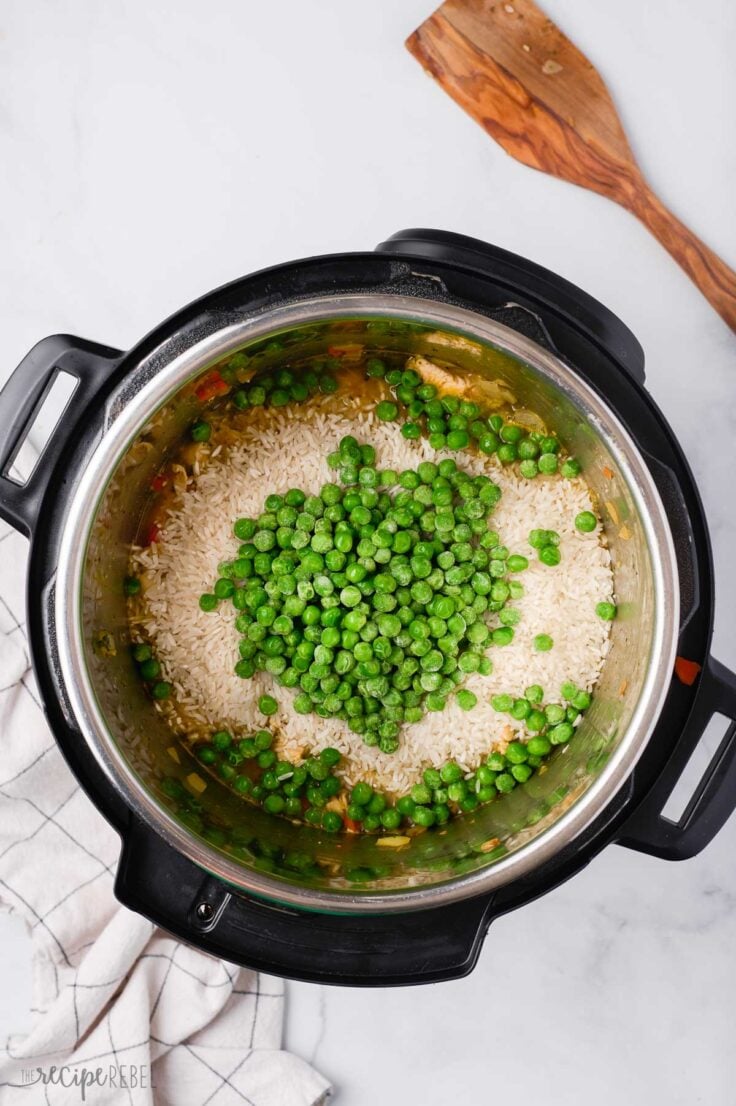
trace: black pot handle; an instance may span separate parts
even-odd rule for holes
[[[0,516],[12,526],[28,536],[32,534],[49,480],[63,450],[70,440],[79,416],[109,380],[121,357],[121,351],[66,335],[56,335],[45,338],[35,345],[17,367],[0,392]],[[21,484],[11,478],[8,474],[33,422],[58,374],[63,372],[75,377],[77,384],[64,412],[27,481]]]
[[[318,983],[366,986],[386,986],[436,982],[465,976],[474,968],[491,917],[492,897],[475,898],[416,913],[393,913],[381,915],[329,914],[300,910],[240,894],[214,877],[208,876],[136,818],[123,837],[123,847],[114,890],[120,902],[172,933],[214,955],[263,972]]]
[[[593,341],[604,349],[641,384],[645,378],[643,349],[634,335],[620,319],[595,299],[565,279],[535,263],[484,241],[451,232],[420,228],[399,231],[377,246],[378,252],[424,258],[480,272],[507,288],[510,295],[517,294],[540,308],[553,312],[578,330],[585,331]]]
[[[736,808],[736,675],[711,657],[699,678],[698,695],[685,731],[654,787],[641,805],[623,827],[617,843],[664,859],[681,860],[693,857],[705,848],[720,830]],[[717,712],[732,720],[680,819],[674,822],[661,813],[711,718]]]

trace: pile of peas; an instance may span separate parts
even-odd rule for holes
[[[234,560],[221,563],[213,590],[199,598],[202,610],[214,610],[221,601],[230,601],[237,611],[236,626],[241,636],[236,673],[246,679],[263,670],[297,693],[292,704],[297,712],[344,719],[352,731],[387,754],[396,752],[401,723],[419,721],[425,710],[440,711],[468,673],[492,671],[486,652],[490,645],[504,646],[512,642],[519,611],[506,605],[523,594],[523,586],[507,577],[525,571],[529,560],[502,547],[498,533],[488,529],[488,519],[500,497],[500,490],[487,476],[468,476],[450,459],[420,463],[415,471],[377,471],[374,448],[347,436],[327,459],[342,484],[326,483],[316,497],[295,489],[268,497],[258,519],[237,519],[233,533],[242,543]],[[459,706],[470,710],[477,700],[470,691],[457,691]],[[491,630],[488,615],[496,615],[500,624]]]
[[[165,776],[160,782],[161,792],[172,801],[179,820],[219,848],[226,848],[238,857],[252,859],[256,867],[263,870],[295,872],[303,876],[313,876],[319,874],[320,864],[314,857],[306,853],[283,849],[272,842],[256,838],[245,828],[224,827],[212,819],[201,803],[176,776]],[[375,878],[373,870],[350,870],[349,877],[356,881]]]
[[[520,699],[504,693],[492,698],[494,708],[523,723],[531,735],[526,741],[512,740],[504,752],[494,751],[473,772],[467,773],[452,759],[439,768],[426,768],[420,782],[393,803],[389,797],[362,781],[353,786],[345,814],[325,806],[342,791],[342,780],[334,773],[342,758],[338,750],[329,747],[297,764],[278,759],[272,747],[273,735],[266,729],[239,740],[226,731],[218,731],[194,749],[197,758],[239,794],[262,806],[267,813],[302,821],[331,833],[347,828],[361,833],[392,833],[402,828],[442,825],[457,814],[468,813],[523,784],[543,765],[555,746],[567,743],[572,737],[577,719],[590,706],[592,694],[567,681],[561,688],[562,703],[543,704],[544,692],[540,685],[531,685]],[[263,696],[260,702],[264,714],[272,713],[273,697]]]
[[[365,365],[368,377],[384,379],[396,399],[380,401],[374,412],[382,421],[394,421],[405,417],[400,433],[407,439],[418,439],[424,431],[434,449],[461,450],[467,448],[472,440],[481,452],[488,455],[495,454],[504,465],[519,461],[519,470],[524,477],[531,479],[540,474],[552,475],[558,472],[570,479],[579,475],[582,467],[575,458],[559,459],[560,443],[556,437],[526,430],[496,414],[484,418],[480,405],[449,395],[440,395],[435,385],[423,382],[420,374],[411,369],[390,369],[379,358],[370,358]]]
[[[341,758],[339,750],[325,747],[318,755],[309,757],[298,765],[279,759],[273,749],[273,735],[267,730],[261,730],[248,737],[238,740],[225,730],[212,733],[209,742],[200,743],[194,750],[198,760],[222,779],[237,793],[262,806],[267,813],[304,821],[332,833],[343,828],[343,818],[337,811],[324,809],[328,801],[339,793],[343,785],[334,770]]]
[[[573,735],[575,721],[590,704],[592,695],[567,682],[562,685],[561,694],[567,705],[551,703],[542,707],[544,692],[540,685],[533,685],[526,689],[525,698],[515,699],[509,695],[497,695],[492,701],[494,707],[518,720],[523,720],[531,735],[526,741],[513,740],[503,752],[493,751],[473,773],[465,774],[456,762],[448,761],[439,769],[429,768],[424,771],[421,783],[414,785],[408,795],[398,798],[395,810],[411,824],[423,827],[443,824],[456,814],[467,813],[526,782],[551,754],[554,746],[566,743]],[[365,785],[358,785],[353,790],[347,815],[359,822],[359,810],[355,804],[363,799]]]
[[[561,553],[559,549],[560,536],[556,531],[541,529],[532,529],[529,534],[528,539],[530,546],[536,550],[539,561],[550,567],[554,567],[561,562]]]
[[[338,382],[330,371],[310,369],[296,372],[286,369],[263,372],[254,376],[249,382],[233,392],[231,401],[240,410],[259,407],[272,407],[276,408],[305,402],[318,393],[331,394],[338,390]],[[193,441],[206,442],[210,440],[212,432],[211,424],[203,419],[198,419],[191,425],[190,434]]]
[[[543,689],[537,684],[527,688],[523,697],[516,698],[507,694],[500,694],[493,697],[491,703],[494,709],[524,723],[527,730],[534,735],[526,745],[532,754],[546,755],[552,745],[565,744],[572,737],[576,720],[590,705],[592,698],[591,692],[579,689],[576,685],[568,681],[561,686],[560,693],[564,703],[551,703],[543,707]],[[531,747],[540,735],[545,740],[546,748]]]
[[[318,393],[331,394],[337,391],[338,383],[334,375],[327,370],[317,371],[311,368],[300,371],[281,369],[258,374],[246,385],[233,392],[233,403],[240,409],[259,407],[280,407],[304,402]]]
[[[132,653],[142,679],[147,683],[154,699],[161,701],[168,699],[173,691],[170,683],[159,678],[161,674],[161,664],[154,658],[152,649],[149,644],[141,642],[133,646]]]

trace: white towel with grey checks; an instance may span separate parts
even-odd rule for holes
[[[0,521],[0,907],[23,916],[33,936],[33,1025],[28,1035],[11,1037],[0,1051],[0,1103],[4,1106],[79,1103],[134,1106],[231,1106],[311,1106],[328,1098],[330,1087],[305,1061],[281,1048],[284,1007],[283,982],[221,961],[184,945],[116,902],[112,890],[119,840],[78,787],[46,726],[29,664],[24,618],[25,540]]]

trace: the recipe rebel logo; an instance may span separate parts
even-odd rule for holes
[[[57,1086],[69,1089],[77,1088],[82,1102],[95,1100],[94,1090],[104,1088],[128,1090],[141,1089],[155,1089],[150,1064],[128,1065],[120,1065],[116,1064],[92,1068],[81,1065],[69,1065],[28,1068],[21,1069],[21,1084],[24,1088],[39,1085],[46,1087]]]

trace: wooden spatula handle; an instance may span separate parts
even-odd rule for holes
[[[736,332],[736,274],[662,203],[654,192],[643,182],[627,206],[650,230],[690,277],[706,298],[734,332]]]

